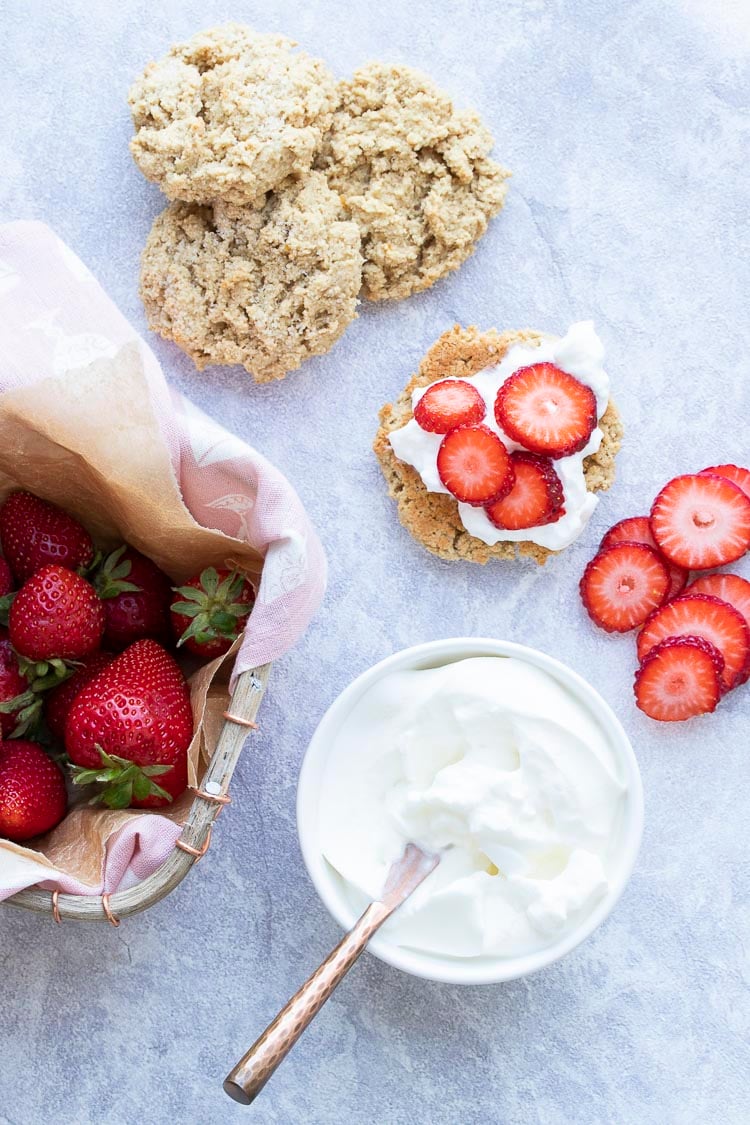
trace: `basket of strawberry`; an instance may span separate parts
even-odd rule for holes
[[[0,901],[63,919],[110,921],[148,907],[173,890],[208,846],[214,820],[230,801],[230,783],[241,749],[254,730],[271,665],[297,642],[323,597],[326,567],[322,546],[292,486],[263,456],[168,387],[157,361],[71,251],[40,223],[3,227],[3,259],[14,264],[16,282],[0,319],[0,794]]]
[[[241,636],[256,598],[252,581],[239,569],[207,567],[177,587],[156,563],[125,543],[106,555],[98,552],[86,528],[62,509],[24,490],[12,491],[0,506],[0,529],[2,597],[0,601],[0,838],[18,845],[45,838],[63,821],[78,792],[89,807],[100,806],[115,810],[167,808],[188,790],[188,752],[196,732],[187,671],[224,657]],[[208,792],[209,803],[219,809],[227,779],[226,762],[217,793]]]

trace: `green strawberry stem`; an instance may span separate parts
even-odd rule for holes
[[[81,666],[78,661],[68,661],[58,658],[54,658],[44,661],[33,661],[17,653],[19,671],[29,683],[30,690],[36,693],[43,692],[58,685],[70,677],[77,668]]]
[[[120,809],[129,807],[133,799],[143,800],[151,796],[157,796],[171,802],[172,796],[152,779],[166,773],[174,767],[170,765],[140,766],[125,758],[112,754],[107,754],[101,747],[97,746],[102,766],[94,768],[71,766],[70,770],[74,784],[82,786],[94,784],[100,786],[99,791],[88,802],[93,805],[101,803],[112,809]]]
[[[15,697],[0,703],[0,714],[14,714],[16,718],[16,724],[10,736],[12,738],[18,738],[28,733],[36,733],[40,721],[43,701],[35,691],[28,690]]]
[[[190,619],[190,623],[177,642],[178,648],[192,637],[198,644],[208,643],[217,639],[233,639],[238,635],[237,620],[248,615],[250,608],[247,603],[237,601],[243,590],[245,578],[239,571],[234,570],[220,582],[216,568],[208,567],[200,575],[201,590],[188,586],[174,588],[184,600],[172,603],[172,612]]]
[[[105,559],[94,579],[93,583],[100,598],[104,600],[115,597],[126,592],[141,592],[141,587],[126,580],[132,569],[132,565],[129,559],[121,560],[128,547],[124,544]]]
[[[9,622],[9,611],[17,593],[14,591],[0,597],[0,625],[7,627]]]

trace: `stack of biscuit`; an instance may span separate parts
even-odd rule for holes
[[[406,67],[372,63],[338,84],[321,61],[308,57],[288,39],[232,24],[196,35],[147,67],[128,96],[136,129],[130,148],[139,167],[172,201],[155,220],[142,257],[141,293],[151,328],[186,351],[200,369],[211,364],[242,364],[258,383],[281,378],[309,356],[327,352],[355,317],[360,295],[369,300],[398,299],[427,288],[466,259],[504,201],[508,172],[488,157],[494,141],[474,112],[455,110],[450,99],[421,74]]]

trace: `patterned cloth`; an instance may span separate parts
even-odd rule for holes
[[[32,221],[0,225],[0,392],[72,370],[100,358],[114,355],[124,343],[139,341],[152,400],[187,509],[200,524],[248,541],[264,558],[260,588],[234,668],[234,675],[282,656],[299,638],[321,601],[325,587],[326,563],[323,549],[293,488],[267,460],[168,387],[157,360],[76,255],[46,226]],[[66,876],[44,881],[44,886],[74,893],[97,893],[131,885],[155,871],[169,853],[181,829],[166,818],[153,814],[133,818],[109,840],[100,887],[85,887]],[[50,869],[3,851],[0,855],[0,899],[49,875]]]

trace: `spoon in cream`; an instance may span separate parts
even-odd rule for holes
[[[365,949],[371,938],[396,909],[410,896],[439,863],[441,856],[424,851],[411,841],[390,868],[382,894],[370,904],[353,927],[320,966],[289,1001],[228,1075],[223,1084],[225,1092],[238,1103],[250,1105],[306,1028]]]

